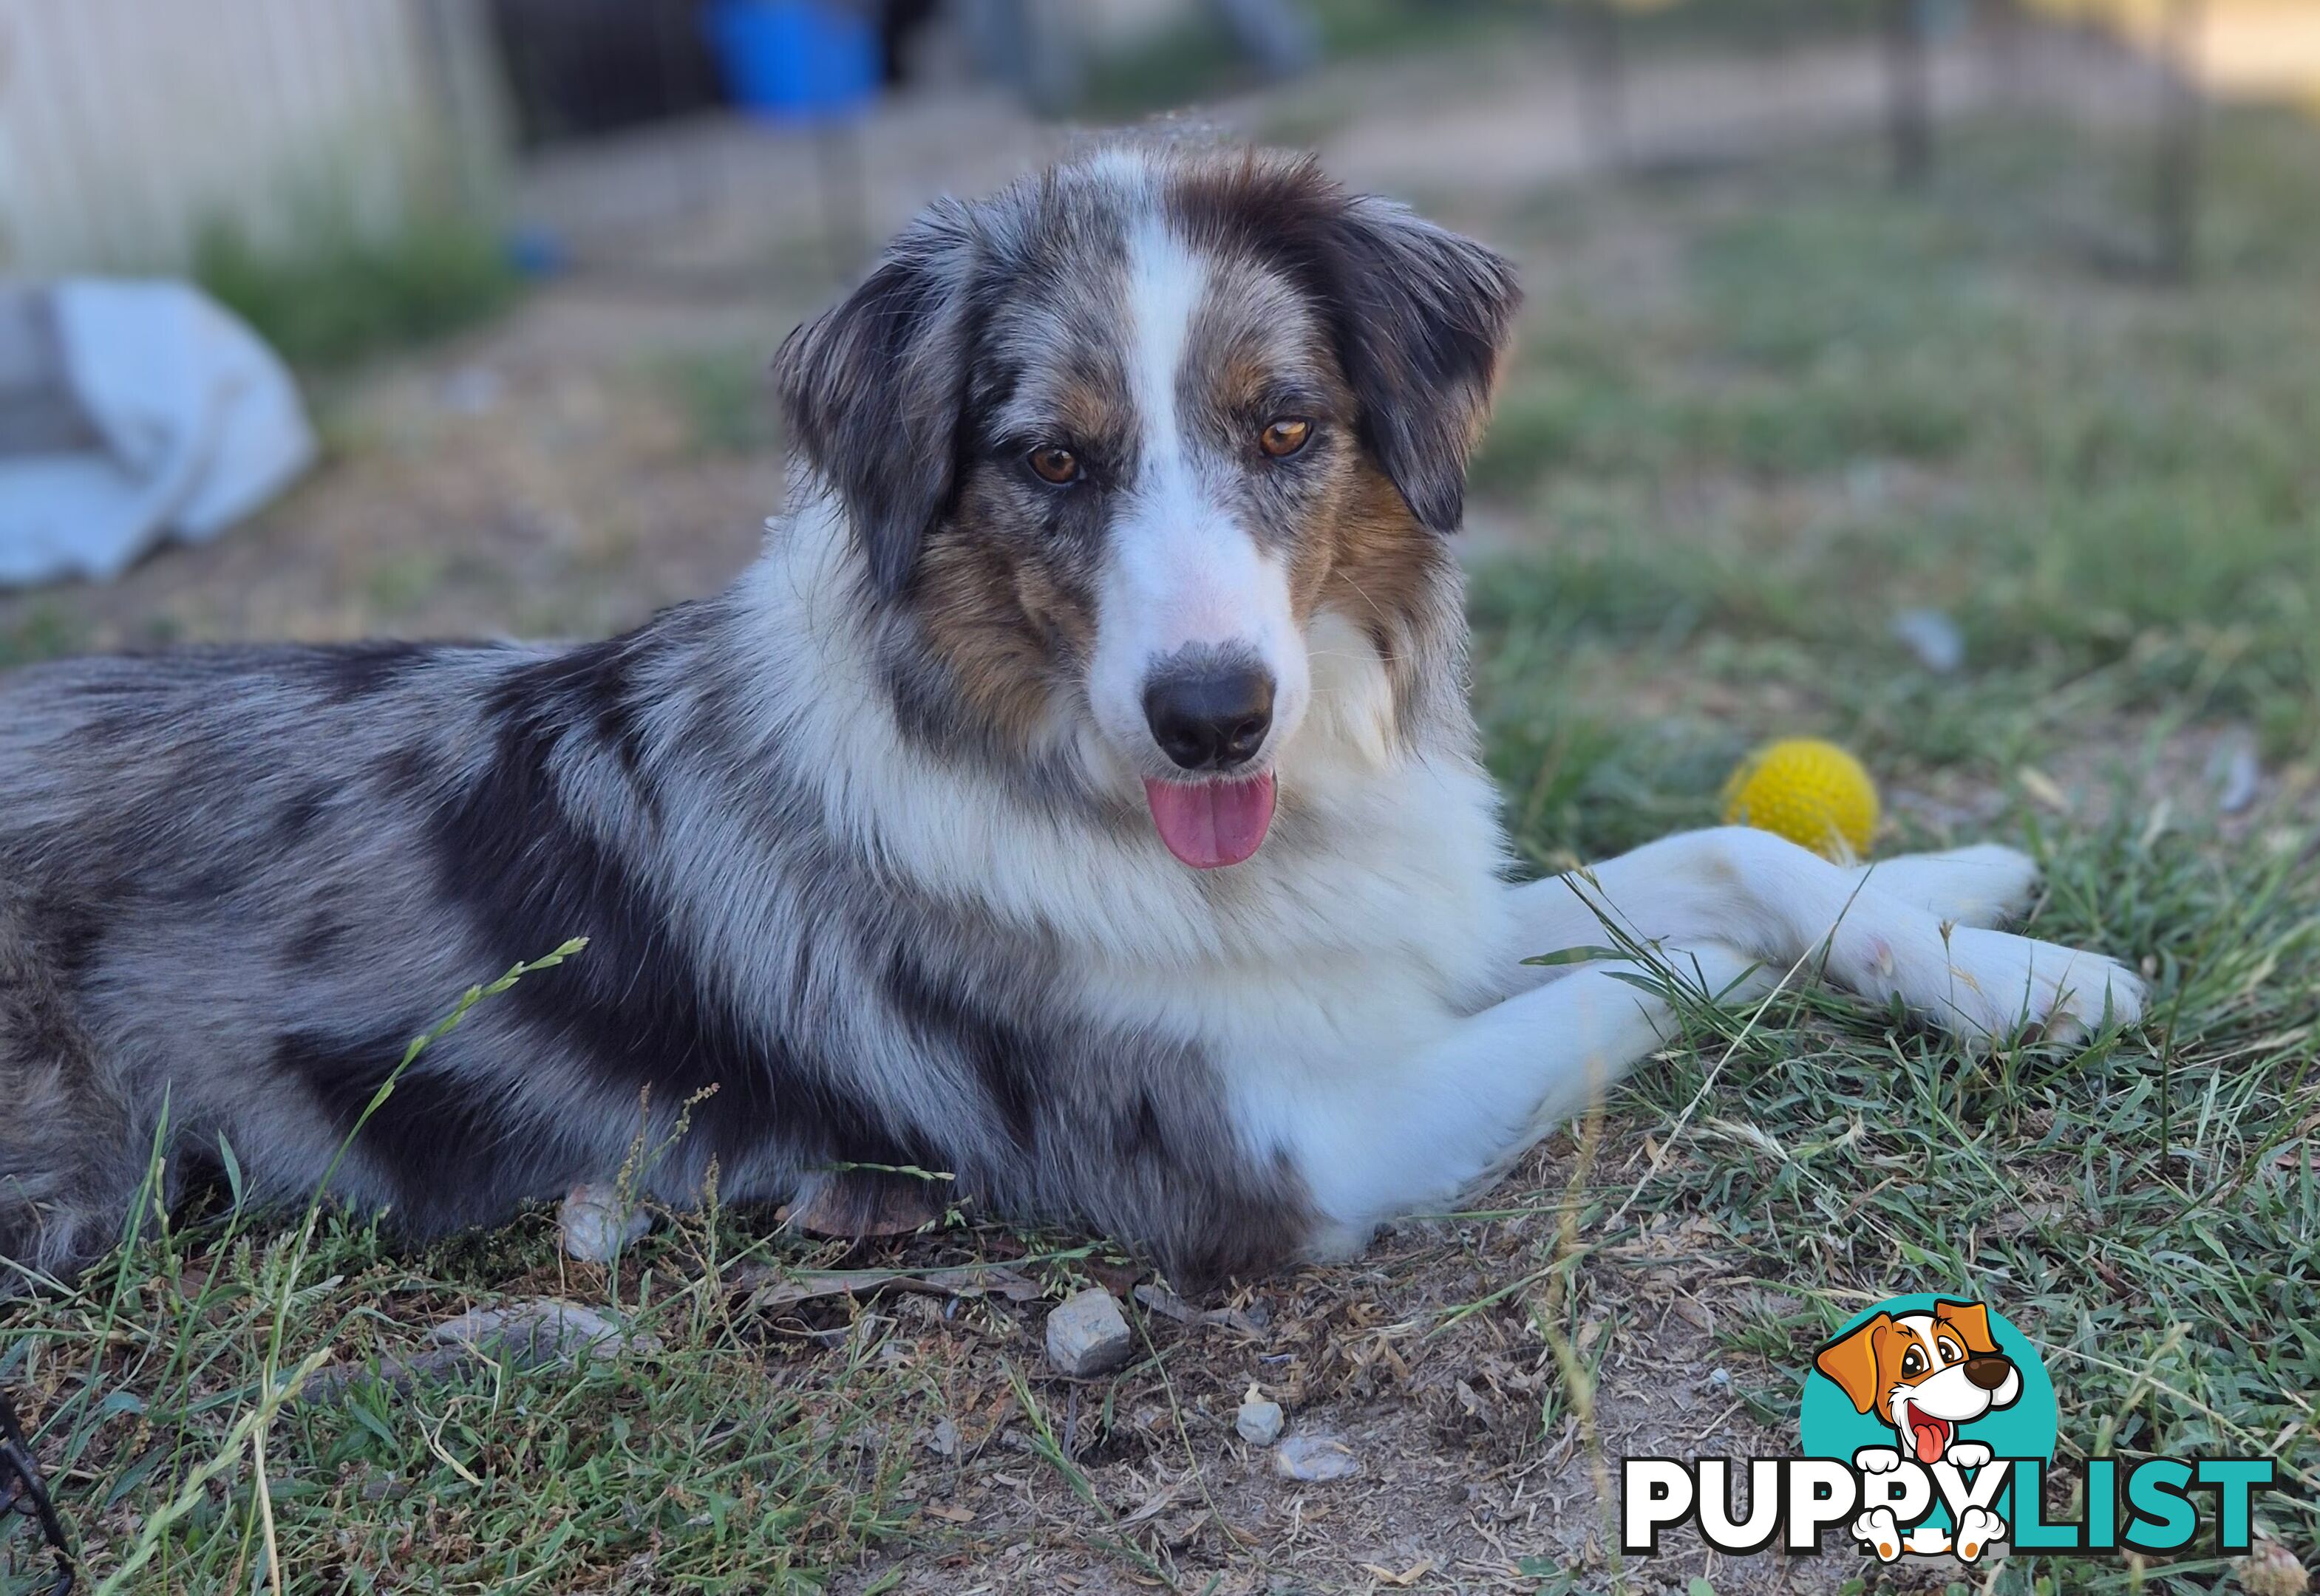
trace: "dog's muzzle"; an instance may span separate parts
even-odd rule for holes
[[[1162,662],[1147,676],[1142,699],[1146,719],[1155,744],[1182,775],[1164,780],[1146,776],[1144,783],[1154,822],[1163,842],[1178,861],[1199,870],[1238,864],[1254,855],[1267,834],[1274,813],[1275,782],[1271,771],[1249,769],[1264,748],[1273,726],[1276,683],[1272,672],[1246,652],[1232,650],[1188,652]]]

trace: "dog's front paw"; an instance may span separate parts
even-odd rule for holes
[[[1883,1562],[1891,1563],[1901,1555],[1903,1539],[1896,1518],[1889,1508],[1871,1509],[1856,1518],[1850,1528],[1853,1537]]]
[[[1899,1452],[1891,1448],[1877,1447],[1862,1447],[1853,1456],[1856,1470],[1868,1474],[1881,1474],[1894,1472],[1899,1468],[1902,1461]]]
[[[1925,910],[1948,924],[1986,928],[2016,921],[2027,912],[2035,897],[2041,873],[2036,861],[2017,850],[1998,844],[1982,844],[1953,850],[1898,856],[1857,870],[1856,878],[1876,890]]]
[[[2004,1537],[2007,1527],[1992,1510],[1977,1506],[1966,1508],[1961,1514],[1953,1539],[1953,1548],[1958,1559],[1970,1564],[1975,1562],[1989,1546]]]
[[[2106,1025],[2130,1026],[2142,1018],[2146,995],[2142,978],[2106,956],[2005,933],[1960,926],[1949,932],[1946,967],[1935,990],[1927,993],[1922,1005],[1937,1024],[1977,1045],[1989,1047],[2027,1033],[2065,1044],[2077,1041]]]
[[[1964,1469],[1977,1469],[1987,1465],[1994,1456],[1990,1447],[1980,1442],[1959,1441],[1953,1444],[1946,1453],[1946,1460],[1955,1466]]]

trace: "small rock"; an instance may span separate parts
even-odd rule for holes
[[[370,1475],[363,1480],[358,1492],[360,1499],[365,1501],[397,1501],[407,1494],[410,1488],[393,1473]]]
[[[2241,1588],[2251,1596],[2303,1596],[2310,1588],[2309,1575],[2299,1559],[2285,1545],[2259,1530],[2254,1537],[2249,1554],[2239,1561],[2237,1569]]]
[[[1089,1287],[1065,1300],[1050,1312],[1046,1326],[1046,1348],[1050,1363],[1060,1372],[1078,1378],[1107,1374],[1125,1363],[1133,1347],[1133,1335],[1117,1300],[1102,1287]]]
[[[1273,1454],[1274,1470],[1284,1478],[1304,1482],[1326,1482],[1349,1477],[1360,1472],[1360,1462],[1346,1441],[1343,1438],[1323,1435],[1301,1435],[1282,1440]]]
[[[1282,1408],[1275,1402],[1253,1398],[1241,1403],[1236,1415],[1235,1428],[1243,1439],[1258,1447],[1270,1447],[1281,1438],[1285,1420]]]
[[[2261,787],[2261,767],[2252,740],[2243,734],[2220,739],[2209,761],[2206,775],[2216,789],[2216,809],[2225,816],[2241,814],[2253,804]]]
[[[1937,674],[1953,673],[1964,663],[1965,640],[1956,622],[1945,613],[1935,609],[1912,609],[1897,613],[1891,624],[1892,634],[1926,670]]]
[[[658,1351],[659,1339],[647,1333],[630,1331],[606,1314],[589,1306],[556,1299],[539,1299],[500,1308],[476,1310],[430,1328],[425,1339],[435,1347],[530,1368],[570,1363],[580,1357],[609,1357],[630,1345],[647,1351]]]
[[[950,1418],[944,1418],[936,1423],[928,1436],[927,1444],[930,1450],[942,1456],[956,1456],[961,1445],[961,1434],[956,1425]]]
[[[607,1265],[615,1260],[624,1249],[648,1231],[652,1223],[649,1215],[623,1201],[616,1189],[608,1186],[584,1184],[572,1186],[559,1213],[563,1249],[569,1257],[580,1261]]]
[[[1708,1382],[1710,1386],[1719,1391],[1728,1390],[1731,1384],[1731,1377],[1727,1369],[1719,1366],[1711,1370]]]
[[[594,1308],[557,1299],[542,1298],[469,1312],[429,1329],[424,1350],[366,1365],[336,1365],[314,1372],[293,1400],[303,1405],[337,1402],[358,1385],[374,1383],[406,1393],[423,1383],[454,1377],[482,1361],[499,1362],[524,1370],[568,1366],[584,1358],[610,1357],[627,1348],[657,1353],[663,1344],[650,1333],[627,1330],[617,1321]]]

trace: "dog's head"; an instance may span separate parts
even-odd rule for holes
[[[1410,707],[1409,654],[1456,609],[1445,537],[1461,522],[1466,459],[1480,429],[1518,293],[1504,260],[1388,203],[1344,193],[1308,161],[1255,153],[1165,148],[1113,148],[972,204],[942,203],[902,235],[854,296],[789,339],[776,371],[791,431],[820,482],[841,499],[876,603],[908,618],[946,692],[1009,748],[1064,747],[1101,783],[1145,795],[1162,841],[1187,865],[1231,865],[1255,852],[1273,816],[1274,771],[1304,727],[1323,723],[1383,756]]]
[[[1860,1413],[1874,1413],[1895,1428],[1909,1454],[1928,1465],[1946,1454],[1961,1425],[2016,1402],[2022,1390],[2018,1368],[1995,1346],[1986,1308],[1979,1303],[1937,1301],[1930,1312],[1879,1313],[1819,1350],[1815,1366],[1843,1390]]]

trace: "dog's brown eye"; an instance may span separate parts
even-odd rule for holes
[[[1285,418],[1273,419],[1262,431],[1259,437],[1260,447],[1266,455],[1278,458],[1293,455],[1305,446],[1311,434],[1313,425],[1305,419]]]
[[[1925,1371],[1925,1358],[1917,1348],[1910,1348],[1905,1351],[1901,1365],[1903,1375],[1916,1375]]]
[[[1027,458],[1030,467],[1043,480],[1057,485],[1065,485],[1078,480],[1082,473],[1081,464],[1074,452],[1064,447],[1050,446],[1033,450]]]

